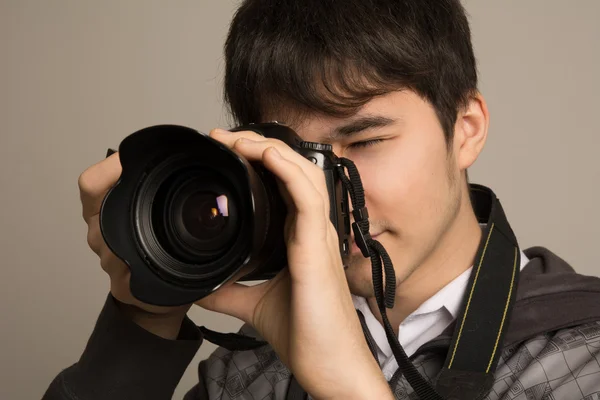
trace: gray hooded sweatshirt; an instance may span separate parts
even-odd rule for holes
[[[566,262],[545,248],[535,247],[524,251],[530,261],[521,272],[516,299],[495,374],[493,386],[484,398],[490,400],[576,399],[600,400],[600,278],[577,274]],[[134,400],[171,399],[175,388],[202,342],[202,333],[190,319],[184,321],[178,340],[170,341],[155,336],[139,327],[121,314],[115,299],[109,295],[88,343],[79,361],[61,372],[53,381],[42,400],[78,400],[123,399]],[[198,369],[199,381],[186,395],[184,400],[249,400],[310,399],[268,344],[253,350],[234,351],[218,348],[208,359],[201,362]],[[410,359],[421,374],[434,385],[448,353],[454,326],[450,326],[437,338],[423,345]],[[417,399],[416,394],[401,373],[396,375],[389,383],[396,399]],[[261,339],[248,325],[240,329],[240,333]],[[370,335],[368,330],[364,333],[368,342]]]

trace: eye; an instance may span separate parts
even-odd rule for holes
[[[382,139],[373,139],[371,140],[364,141],[358,142],[356,142],[350,145],[349,148],[353,148],[354,149],[370,147],[376,145],[384,140]]]

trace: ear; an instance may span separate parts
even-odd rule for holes
[[[486,102],[481,94],[478,92],[470,98],[467,107],[458,113],[454,131],[453,146],[453,150],[456,160],[456,164],[461,172],[466,170],[475,162],[482,150],[486,142],[489,124],[489,115]]]

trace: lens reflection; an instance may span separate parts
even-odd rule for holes
[[[225,230],[229,219],[228,200],[227,196],[220,194],[202,192],[198,192],[188,197],[184,203],[182,209],[182,219],[185,229],[190,235],[199,240],[206,241],[215,238]]]

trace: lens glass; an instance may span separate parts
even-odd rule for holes
[[[197,192],[190,195],[183,203],[181,211],[181,217],[184,227],[188,234],[200,241],[207,241],[213,239],[224,232],[229,222],[228,197],[224,194],[205,192]]]
[[[167,252],[173,257],[183,262],[195,264],[217,257],[230,249],[239,232],[240,226],[240,217],[236,211],[239,207],[236,203],[235,189],[231,182],[220,173],[207,167],[175,169],[172,174],[161,183],[153,204],[154,227],[159,241]]]
[[[136,230],[136,240],[140,254],[163,276],[174,276],[177,281],[184,280],[186,284],[220,276],[227,276],[248,259],[253,243],[255,198],[252,194],[252,186],[246,169],[234,153],[223,153],[220,149],[207,146],[207,148],[196,148],[186,152],[166,150],[147,164],[136,189],[133,207],[134,215],[132,222]]]

